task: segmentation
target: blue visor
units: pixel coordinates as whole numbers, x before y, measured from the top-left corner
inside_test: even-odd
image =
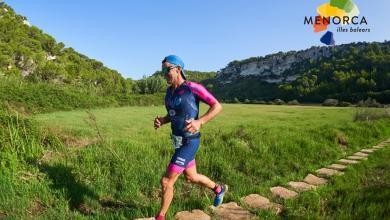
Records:
[[[182,77],[186,80],[186,78],[184,70],[184,63],[181,58],[175,55],[168,55],[170,56],[166,56],[162,62],[167,62],[171,64],[176,66],[180,66],[181,68],[181,73]]]

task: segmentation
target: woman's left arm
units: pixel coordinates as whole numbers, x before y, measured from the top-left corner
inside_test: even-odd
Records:
[[[217,100],[208,110],[205,114],[198,119],[196,120],[187,120],[187,125],[185,130],[188,131],[192,133],[194,133],[200,130],[201,126],[203,125],[214,118],[215,117],[222,111],[222,106]]]

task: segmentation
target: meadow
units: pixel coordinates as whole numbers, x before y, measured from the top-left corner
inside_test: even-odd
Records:
[[[0,214],[13,218],[30,217],[46,219],[93,218],[115,219],[153,216],[159,210],[160,180],[173,152],[169,139],[170,127],[166,126],[159,130],[152,128],[154,116],[167,114],[163,106],[135,107],[125,107],[57,112],[35,115],[32,120],[38,124],[37,129],[39,134],[50,134],[47,142],[49,147],[34,145],[35,152],[28,152],[23,161],[1,166],[10,170],[8,174],[3,171],[0,181],[0,189],[3,193],[0,197]],[[224,110],[217,118],[204,126],[201,130],[201,146],[196,158],[198,171],[221,183],[229,184],[229,192],[224,200],[238,202],[241,197],[255,192],[271,198],[269,187],[277,185],[286,185],[287,181],[303,179],[306,174],[331,163],[359,149],[371,146],[390,137],[390,119],[354,121],[357,108],[320,107],[312,106],[287,106],[224,104]],[[212,204],[213,196],[212,191],[187,183],[182,176],[175,186],[175,194],[168,218],[172,218],[176,212],[184,210],[205,209]],[[300,217],[308,215],[314,218],[334,217],[334,212],[320,212],[320,205],[310,207],[310,201],[326,196],[319,191],[314,195],[308,194],[303,201],[299,200],[283,204],[288,208],[281,217]],[[1,150],[2,159],[17,160],[18,152]],[[269,213],[258,212],[259,217],[280,218]],[[295,211],[302,203],[308,208],[303,212]],[[382,161],[387,160],[389,153],[388,149]],[[350,187],[358,182],[345,182]],[[207,106],[201,106],[203,112]]]

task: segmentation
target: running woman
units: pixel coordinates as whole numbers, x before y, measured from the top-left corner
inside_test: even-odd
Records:
[[[168,55],[162,62],[162,71],[166,78],[167,82],[170,86],[167,89],[165,99],[165,105],[168,114],[164,117],[157,116],[154,120],[154,126],[156,130],[165,124],[171,123],[172,135],[172,140],[175,151],[169,164],[166,173],[161,179],[162,193],[161,209],[155,218],[158,220],[164,220],[173,197],[174,184],[178,178],[180,174],[184,172],[185,178],[189,182],[201,185],[209,188],[215,193],[214,206],[220,205],[227,190],[227,185],[218,185],[207,177],[201,174],[197,173],[195,158],[200,142],[200,128],[222,111],[222,105],[201,85],[197,83],[186,81],[183,62],[178,56],[172,55]],[[209,105],[209,109],[204,115],[199,118],[199,100]]]

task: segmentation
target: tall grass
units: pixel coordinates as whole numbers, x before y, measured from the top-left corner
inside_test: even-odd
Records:
[[[252,193],[258,193],[270,197],[269,187],[301,179],[307,174],[363,147],[371,145],[388,137],[390,133],[389,119],[380,119],[372,122],[353,121],[355,108],[332,108],[291,106],[225,105],[223,114],[202,129],[202,141],[197,157],[198,171],[209,176],[216,181],[229,184],[230,192],[226,197],[226,201],[239,201],[240,197]],[[51,169],[47,172],[48,182],[57,182],[59,186],[52,188],[53,197],[62,201],[71,211],[56,206],[48,207],[47,210],[61,210],[58,216],[66,215],[89,216],[104,218],[130,218],[155,215],[159,207],[160,186],[159,181],[170,159],[173,150],[170,146],[169,136],[170,130],[168,126],[157,131],[153,129],[152,120],[156,115],[165,113],[164,107],[128,107],[91,110],[105,142],[101,144],[94,144],[80,148],[66,148],[58,152],[58,156],[47,162],[47,166],[57,170],[63,170],[64,174],[53,175]],[[37,115],[36,120],[46,127],[58,127],[83,139],[96,137],[96,129],[83,121],[90,116],[84,111],[74,111]],[[175,186],[175,198],[168,217],[172,218],[176,211],[207,208],[214,197],[210,190],[188,184],[181,178]],[[71,202],[66,202],[78,193],[82,194],[81,198]],[[55,194],[59,189],[64,191],[62,197]],[[70,183],[64,180],[71,178]]]
[[[154,215],[159,208],[160,178],[164,172],[172,154],[169,137],[170,129],[166,126],[157,131],[153,129],[152,120],[156,114],[164,114],[165,108],[158,106],[150,107],[128,107],[90,110],[89,113],[83,110],[38,115],[29,119],[4,112],[0,113],[0,193],[0,215],[17,218],[67,219],[110,218],[131,218]],[[197,158],[198,171],[217,181],[229,184],[230,190],[225,201],[239,201],[240,197],[252,193],[258,193],[270,197],[269,187],[279,184],[284,184],[291,180],[302,179],[306,174],[332,162],[362,147],[368,146],[388,137],[390,133],[389,120],[384,118],[374,121],[353,121],[354,108],[339,108],[239,105],[225,105],[223,114],[202,128],[202,142]],[[210,190],[186,183],[181,177],[175,186],[175,198],[168,216],[171,219],[176,211],[195,209],[206,209],[211,203],[213,196]],[[96,139],[98,135],[104,138],[100,141],[81,146],[64,146],[60,139],[47,131],[54,128],[61,132],[70,132],[65,137],[88,139]]]
[[[126,106],[138,106],[161,105],[163,95],[161,94],[148,95],[126,94],[119,94],[115,96],[103,96],[90,89],[86,88],[62,85],[42,83],[33,83],[16,78],[8,77],[2,77],[0,81],[0,107],[11,109],[25,114],[45,112],[51,112],[61,110],[67,110],[103,107]]]
[[[354,116],[354,121],[371,121],[381,119],[389,119],[390,117],[390,108],[387,107],[387,108],[380,109],[382,108],[358,108]]]

